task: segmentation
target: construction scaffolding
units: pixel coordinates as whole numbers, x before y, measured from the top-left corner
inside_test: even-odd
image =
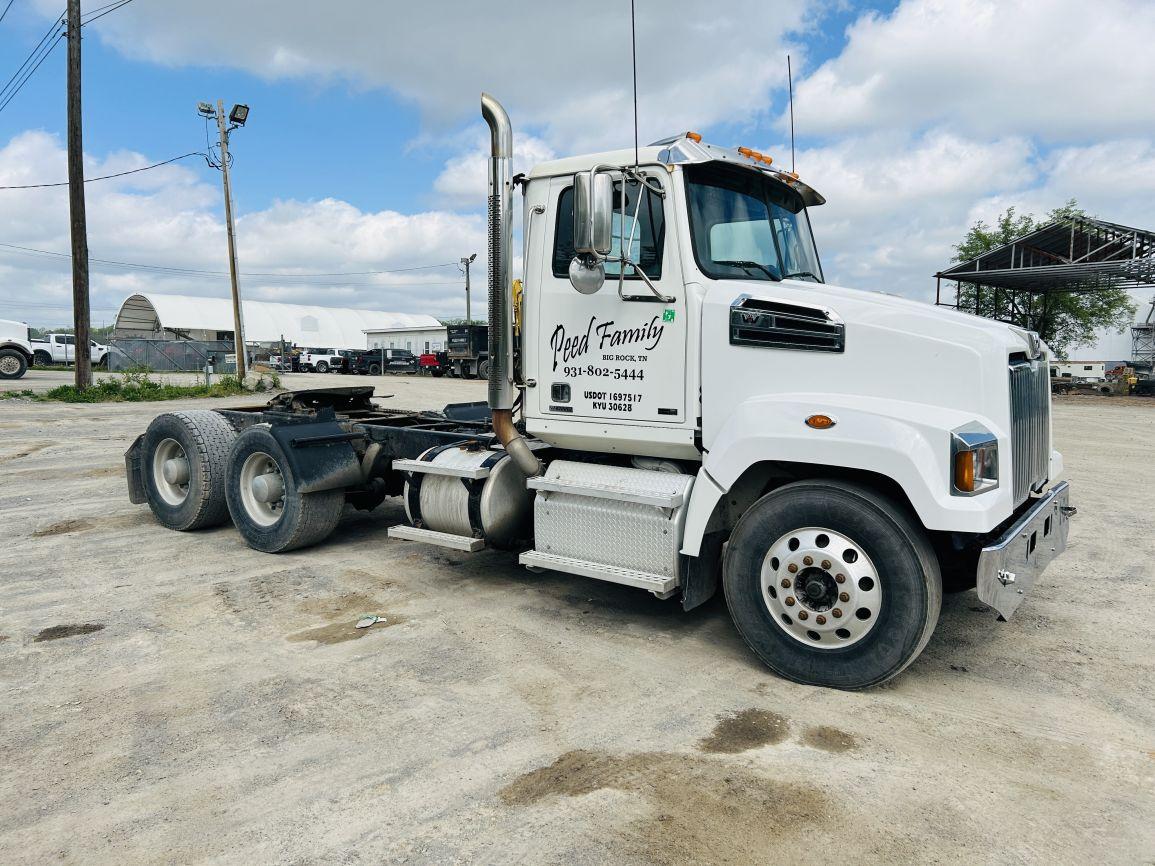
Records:
[[[1145,321],[1132,326],[1132,366],[1137,370],[1143,370],[1149,373],[1155,373],[1155,298],[1153,298]]]
[[[998,319],[1005,310],[1013,324],[1033,329],[1051,312],[1049,300],[1054,294],[1096,292],[1112,289],[1155,289],[1155,232],[1089,218],[1077,218],[1048,224],[1016,240],[936,273],[936,305],[960,307],[964,283],[974,286],[974,310],[981,315],[988,308]],[[1155,323],[1149,313],[1146,323],[1132,328],[1134,360],[1146,359],[1146,370],[1155,358]],[[943,299],[943,280],[955,282],[954,303]]]

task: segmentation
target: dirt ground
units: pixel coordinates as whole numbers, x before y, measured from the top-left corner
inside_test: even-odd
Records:
[[[794,862],[1155,863],[1155,566],[1155,411],[1108,400],[1057,400],[1056,431],[1078,507],[1068,553],[1051,567],[1011,623],[999,623],[971,592],[946,597],[938,629],[923,656],[893,684],[860,694],[795,686],[769,675],[740,641],[720,599],[690,614],[638,590],[557,574],[530,575],[505,553],[460,554],[386,538],[384,529],[404,517],[396,500],[371,513],[348,513],[334,536],[320,548],[274,557],[248,550],[231,527],[184,535],[164,530],[126,497],[121,454],[156,412],[239,401],[79,406],[0,401],[0,863],[573,863]],[[393,377],[373,383],[399,407],[438,406],[448,400],[485,399],[482,383]],[[366,612],[386,617],[368,630],[352,626]],[[42,387],[34,372],[20,387]]]

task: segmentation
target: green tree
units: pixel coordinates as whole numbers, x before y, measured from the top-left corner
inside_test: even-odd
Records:
[[[961,287],[959,309],[986,317],[1011,322],[1039,333],[1058,357],[1065,357],[1068,350],[1094,342],[1097,330],[1106,329],[1121,332],[1134,321],[1136,307],[1127,290],[1110,286],[1091,292],[1051,292],[1041,295],[1014,294],[1006,290],[963,283]],[[988,251],[1012,242],[1050,223],[1066,223],[1089,216],[1071,199],[1039,220],[1030,214],[1019,215],[1014,207],[1007,208],[992,226],[980,220],[970,227],[962,242],[955,246],[954,262],[968,261]]]

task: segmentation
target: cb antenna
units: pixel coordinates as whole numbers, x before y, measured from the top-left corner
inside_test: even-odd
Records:
[[[791,169],[792,173],[796,170],[795,161],[795,141],[794,122],[793,99],[791,58],[789,54],[787,55],[788,75],[789,109],[790,117],[791,153]]]
[[[639,163],[638,111],[637,84],[636,39],[635,6],[635,0],[630,0],[631,28],[631,41],[633,76],[633,111],[635,146],[635,170],[637,170]]]

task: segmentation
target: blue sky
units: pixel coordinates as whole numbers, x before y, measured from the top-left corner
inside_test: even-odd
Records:
[[[89,175],[136,167],[205,147],[205,129],[194,108],[200,99],[249,103],[251,122],[233,138],[242,269],[279,272],[382,270],[451,261],[484,247],[482,212],[484,137],[477,112],[477,93],[490,88],[511,109],[522,170],[541,158],[626,145],[631,141],[627,0],[589,0],[579,20],[564,6],[508,0],[499,8],[458,0],[420,6],[353,0],[319,6],[259,0],[205,0],[193,7],[174,0],[136,0],[85,29],[85,141]],[[749,144],[787,159],[785,54],[794,55],[800,172],[830,200],[813,215],[828,277],[843,284],[930,299],[933,279],[970,223],[994,218],[1007,205],[1041,214],[1073,196],[1104,219],[1155,226],[1155,110],[1144,83],[1155,79],[1155,5],[1141,0],[1102,0],[1091,17],[1077,0],[1048,0],[1043,16],[1036,0],[908,0],[874,4],[819,0],[738,0],[709,10],[689,0],[638,1],[642,140],[692,128],[722,144]],[[219,175],[199,161],[88,187],[91,249],[98,258],[224,270]],[[64,180],[64,47],[62,43],[0,116],[0,185]],[[460,274],[447,270],[340,282],[246,279],[248,296],[459,316]],[[60,261],[0,250],[0,317],[68,321],[69,276]],[[0,191],[0,242],[62,252],[68,249],[66,198],[58,191]],[[222,295],[224,280],[182,278],[94,267],[94,305],[109,311],[134,290]],[[0,84],[13,72],[59,11],[58,0],[17,0],[0,27]],[[1079,76],[1070,75],[1072,54],[1085,59]]]

